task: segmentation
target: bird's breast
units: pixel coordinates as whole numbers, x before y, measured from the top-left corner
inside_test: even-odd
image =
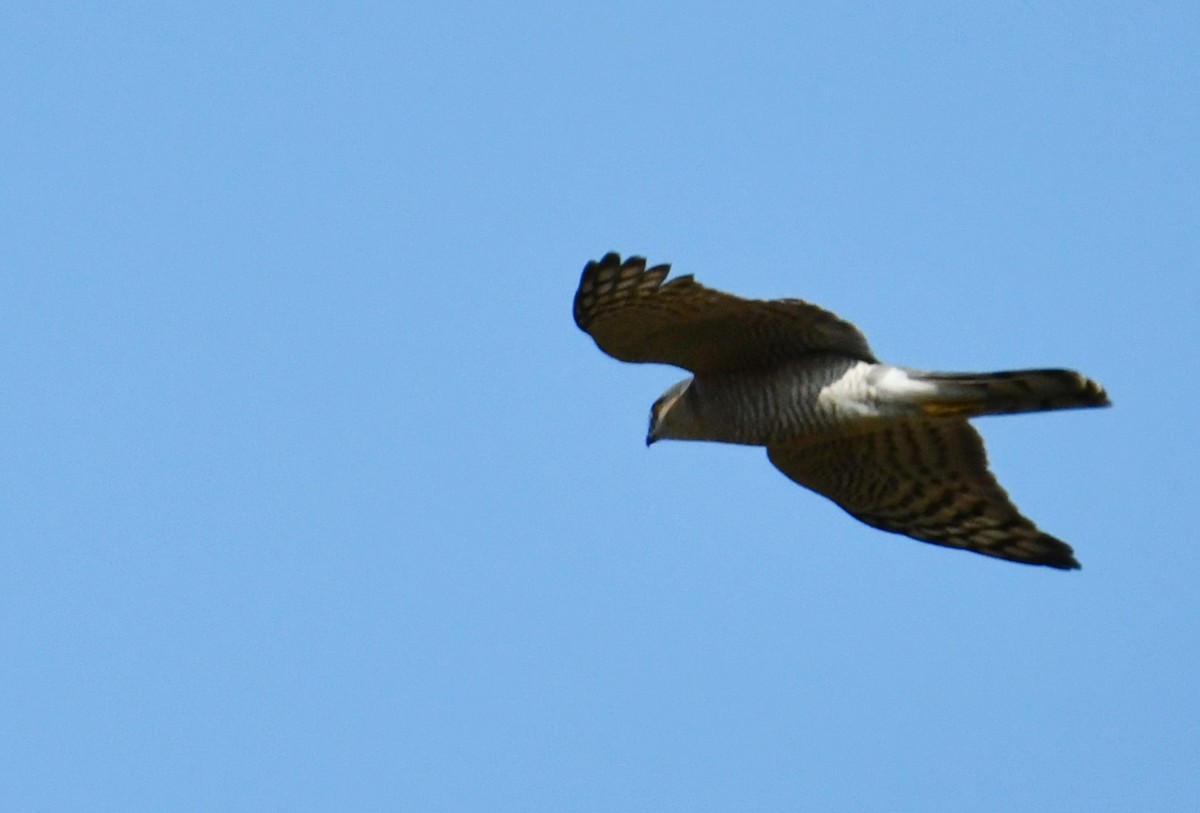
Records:
[[[785,365],[761,370],[746,370],[711,376],[697,376],[693,385],[696,410],[705,428],[705,439],[721,442],[755,445],[766,445],[827,432],[854,417],[824,396],[857,365],[871,366],[864,362],[839,356],[815,355]]]

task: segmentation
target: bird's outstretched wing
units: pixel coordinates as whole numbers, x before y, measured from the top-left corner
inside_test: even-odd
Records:
[[[665,282],[670,266],[647,267],[644,257],[630,257],[623,263],[617,254],[611,253],[586,265],[574,301],[575,323],[592,337],[604,352],[622,361],[672,364],[700,374],[761,368],[813,353],[830,352],[867,361],[875,361],[864,336],[857,328],[824,309],[798,299],[749,300],[704,287],[687,274]]]
[[[964,420],[935,420],[916,419],[884,423],[873,431],[822,440],[767,447],[770,461],[790,479],[827,497],[868,525],[939,545],[965,549],[996,558],[1063,569],[1079,568],[1070,545],[1042,532],[1017,509],[989,471],[981,436]]]

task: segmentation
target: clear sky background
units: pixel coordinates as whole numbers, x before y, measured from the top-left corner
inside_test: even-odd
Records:
[[[0,549],[0,810],[620,810],[1073,811],[1196,810],[1200,793],[1199,431],[1200,7],[1195,3],[1045,4],[637,3],[7,3],[0,27],[0,337],[3,347]],[[758,449],[643,441],[648,406],[680,372],[616,363],[574,327],[569,306],[583,263],[609,250],[639,254],[742,296],[808,298],[859,324],[886,361],[963,372],[1047,365],[1078,368],[1108,387],[1114,409],[980,420],[998,477],[1029,516],[1074,545],[1084,569],[1074,574],[1008,564],[876,532],[781,477]]]

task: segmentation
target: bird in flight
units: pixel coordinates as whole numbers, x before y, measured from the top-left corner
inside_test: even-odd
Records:
[[[858,328],[822,308],[798,299],[749,300],[703,286],[688,275],[668,279],[669,265],[646,267],[646,259],[609,253],[585,266],[573,303],[574,321],[606,354],[626,362],[671,364],[693,374],[667,390],[652,406],[646,445],[661,439],[700,440],[766,447],[770,462],[791,480],[828,498],[865,524],[927,542],[1021,563],[1065,569],[1079,568],[1070,545],[1040,530],[1015,507],[989,470],[982,439],[967,420],[975,416],[1109,406],[1108,396],[1098,383],[1070,369],[1037,369],[987,373],[930,373],[878,362]]]

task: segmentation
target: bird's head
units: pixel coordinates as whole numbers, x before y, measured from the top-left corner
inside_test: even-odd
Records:
[[[689,378],[674,385],[661,395],[654,403],[651,408],[646,443],[647,447],[657,440],[664,438],[681,437],[671,430],[680,422],[678,419],[685,410],[677,410],[672,412],[681,401],[692,383],[693,379]],[[675,419],[671,418],[674,413]]]

